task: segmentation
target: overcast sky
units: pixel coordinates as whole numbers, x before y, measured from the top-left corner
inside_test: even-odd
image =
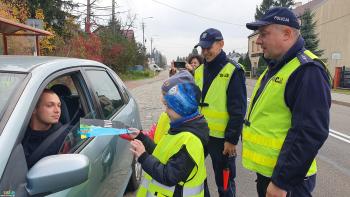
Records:
[[[142,18],[152,17],[154,18],[144,19],[145,27],[145,35],[147,51],[150,51],[151,44],[150,41],[153,36],[153,46],[167,57],[168,62],[174,59],[178,56],[182,57],[188,55],[192,50],[194,45],[198,43],[200,34],[207,28],[217,28],[222,32],[225,43],[224,49],[227,53],[233,50],[237,52],[243,53],[247,52],[248,41],[247,36],[252,32],[245,27],[245,24],[254,20],[256,6],[261,4],[262,0],[168,0],[116,0],[118,6],[116,12],[125,12],[116,16],[125,21],[126,16],[128,15],[127,11],[132,15],[136,14],[137,18],[134,27],[135,37],[138,42],[142,42]],[[113,0],[97,0],[97,6],[110,6]],[[295,0],[306,3],[311,0]],[[77,2],[87,3],[83,0],[73,0]]]

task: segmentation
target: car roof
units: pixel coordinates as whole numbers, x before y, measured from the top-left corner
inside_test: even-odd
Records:
[[[101,66],[105,67],[106,66],[96,61],[74,58],[61,57],[45,56],[35,56],[13,55],[0,55],[0,70],[8,71],[29,72],[37,67],[44,66],[49,63],[53,63],[58,64],[62,63],[66,64],[67,60],[68,61],[70,62],[72,66],[77,65],[88,65]]]

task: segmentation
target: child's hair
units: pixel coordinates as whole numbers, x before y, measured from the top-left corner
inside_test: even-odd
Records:
[[[166,94],[164,95],[164,99],[167,104],[168,107],[173,110],[178,114],[183,117],[191,115],[197,112],[198,112],[198,105],[200,101],[201,93],[200,89],[193,83],[180,83],[170,88]]]

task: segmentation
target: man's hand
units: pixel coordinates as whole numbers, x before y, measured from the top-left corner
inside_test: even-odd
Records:
[[[224,145],[223,155],[228,155],[230,157],[235,156],[237,155],[236,150],[236,145],[232,144],[229,142],[225,142]]]
[[[144,153],[145,152],[145,148],[142,142],[136,139],[130,142],[132,147],[131,148],[130,150],[138,157]]]
[[[287,193],[286,191],[278,187],[274,184],[271,182],[270,182],[267,189],[266,193],[266,197],[286,197]]]

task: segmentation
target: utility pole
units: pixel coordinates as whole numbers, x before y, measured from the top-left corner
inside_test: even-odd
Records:
[[[144,34],[144,23],[142,18],[142,29],[143,37],[142,35],[143,41],[143,47],[145,47],[145,43]]]
[[[152,46],[153,42],[153,37],[151,37],[151,59],[153,56],[153,50]]]
[[[115,0],[112,0],[112,21],[115,22]]]
[[[112,25],[111,23],[113,32],[114,34],[116,31],[116,24],[117,26],[115,15],[115,0],[112,0]]]
[[[91,33],[90,29],[91,21],[90,23],[91,11],[91,7],[90,0],[87,0],[87,13],[85,25],[85,32],[87,33]]]
[[[152,16],[150,17],[142,18],[142,29],[143,37],[142,35],[143,41],[143,47],[145,47],[145,41],[144,34],[144,30],[145,26],[144,19],[148,19],[153,18]]]

